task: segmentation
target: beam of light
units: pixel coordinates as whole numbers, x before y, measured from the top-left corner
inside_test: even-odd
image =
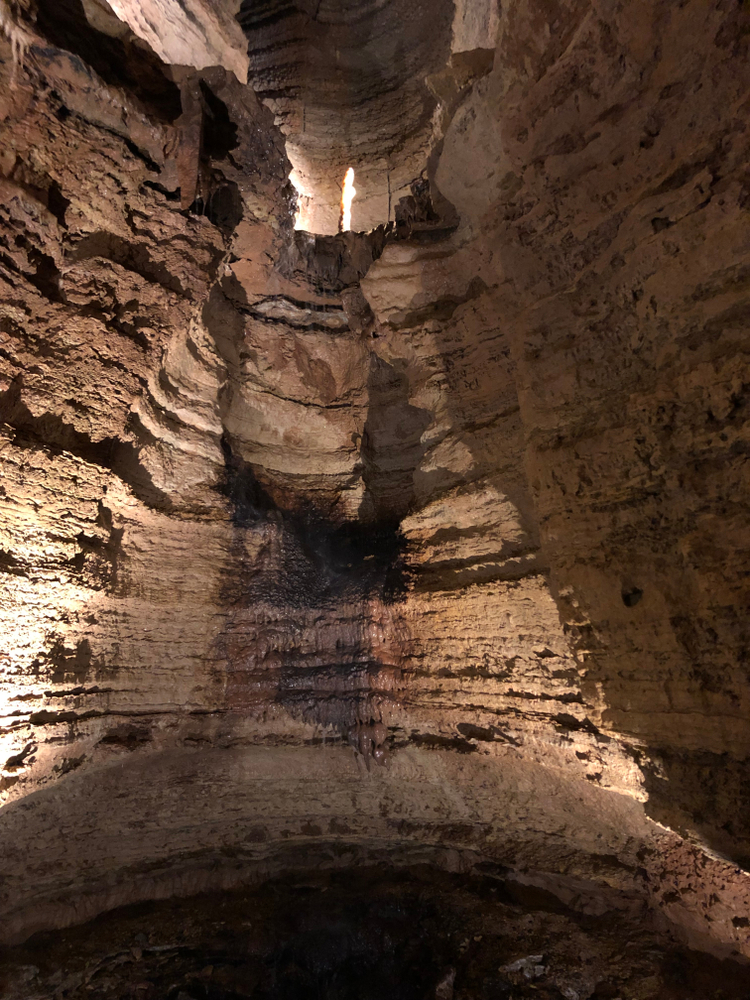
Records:
[[[351,228],[351,206],[356,193],[354,186],[354,170],[350,167],[347,171],[343,182],[341,204],[341,231],[349,231]]]

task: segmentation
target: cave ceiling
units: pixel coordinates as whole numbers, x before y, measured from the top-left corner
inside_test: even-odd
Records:
[[[508,0],[0,0],[0,875],[0,994],[18,1000],[385,1000],[719,1000],[747,1000],[750,978],[750,751],[748,419],[750,9],[732,0]],[[351,229],[341,226],[342,180],[354,168]]]

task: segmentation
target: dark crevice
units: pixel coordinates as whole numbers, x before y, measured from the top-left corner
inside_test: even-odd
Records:
[[[237,148],[239,144],[237,125],[233,122],[226,104],[216,96],[204,80],[199,80],[199,86],[204,108],[202,141],[204,154],[207,158],[217,161],[226,159],[231,151]]]
[[[67,228],[65,220],[66,213],[71,203],[70,199],[65,198],[58,182],[54,180],[51,183],[47,192],[47,203],[49,211],[53,214],[61,228]]]
[[[204,194],[200,195],[190,206],[188,210],[191,214],[205,216],[221,231],[225,238],[229,239],[243,218],[244,207],[241,194],[238,185],[233,182],[226,181],[219,171],[214,171],[212,177],[204,186]]]
[[[157,182],[147,180],[143,182],[143,187],[149,188],[160,193],[170,202],[180,202],[180,193],[179,189],[174,190],[170,190]]]

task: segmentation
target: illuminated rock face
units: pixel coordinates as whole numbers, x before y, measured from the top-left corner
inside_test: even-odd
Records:
[[[192,997],[413,996],[671,997],[746,996],[750,909],[748,759],[746,430],[748,10],[734,3],[596,2],[415,5],[350,3],[241,5],[252,83],[246,84],[231,3],[154,4],[148,34],[114,4],[66,2],[1,8],[0,179],[0,851],[5,861],[0,890],[1,981],[10,996]],[[295,230],[291,155],[306,150],[321,234]],[[377,215],[376,147],[401,174],[388,213]],[[189,16],[204,54],[175,64],[173,17]],[[355,162],[354,230],[336,235],[343,175]]]

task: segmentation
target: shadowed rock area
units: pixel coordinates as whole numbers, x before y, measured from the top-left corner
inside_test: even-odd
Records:
[[[748,422],[750,9],[734,0],[528,0],[422,3],[399,0],[63,0],[0,0],[0,945],[0,994],[19,1000],[302,1000],[512,1000],[747,1000],[750,995],[750,756]],[[353,231],[338,232],[342,174],[355,167]]]
[[[746,977],[729,963],[665,945],[640,926],[632,913],[620,911],[615,919],[575,912],[546,890],[506,878],[501,871],[480,870],[463,876],[435,871],[423,863],[398,872],[361,870],[356,875],[331,873],[273,879],[257,889],[196,897],[186,900],[143,904],[115,911],[93,928],[88,925],[54,935],[38,934],[17,952],[27,962],[13,987],[24,991],[30,968],[47,989],[69,998],[121,996],[123,979],[138,980],[134,995],[241,1000],[246,997],[298,999],[313,994],[334,998],[416,998],[460,994],[482,997],[568,998],[573,992],[589,996],[638,995],[646,978],[665,1000],[703,998],[721,981],[732,996],[742,995]]]

